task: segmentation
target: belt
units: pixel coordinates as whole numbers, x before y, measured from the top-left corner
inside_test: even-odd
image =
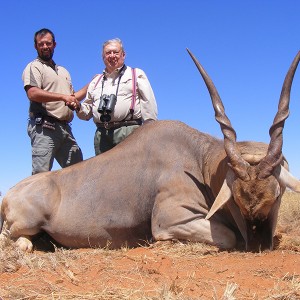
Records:
[[[65,120],[60,120],[54,117],[46,115],[41,115],[37,114],[35,115],[34,113],[30,112],[29,116],[31,119],[35,119],[36,117],[41,116],[43,119],[52,123],[58,122],[63,124],[67,124],[70,122]]]
[[[130,120],[120,121],[110,122],[96,123],[97,128],[99,129],[103,128],[108,129],[117,129],[121,127],[128,126],[137,125],[141,125],[142,123],[142,119],[133,119],[135,120]]]
[[[56,122],[58,122],[64,124],[68,124],[69,122],[65,120],[60,120],[54,117],[46,115],[44,115],[43,118],[44,120],[55,123]]]

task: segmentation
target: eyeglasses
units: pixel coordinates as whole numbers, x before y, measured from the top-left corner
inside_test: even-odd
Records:
[[[118,56],[120,56],[122,52],[120,49],[120,51],[116,51],[113,50],[105,52],[105,56],[107,57],[111,55]]]

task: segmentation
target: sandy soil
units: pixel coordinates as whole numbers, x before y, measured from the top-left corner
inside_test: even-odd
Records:
[[[203,245],[162,242],[146,247],[141,247],[133,249],[122,249],[117,251],[96,249],[62,250],[58,249],[54,252],[36,250],[31,254],[20,256],[16,253],[9,258],[10,262],[0,273],[0,299],[170,299],[300,299],[300,251],[282,247],[270,252],[256,253],[247,253],[238,251],[230,252],[221,252],[214,248]],[[13,263],[12,256],[17,257]]]

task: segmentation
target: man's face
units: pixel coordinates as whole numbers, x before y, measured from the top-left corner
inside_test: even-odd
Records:
[[[52,37],[50,33],[48,33],[44,35],[43,36],[39,35],[36,37],[36,41],[35,48],[37,51],[40,58],[45,61],[49,61],[52,59],[54,52],[54,50],[56,46],[56,42],[53,42]]]
[[[115,42],[106,45],[103,50],[103,60],[106,67],[106,70],[110,73],[114,71],[114,70],[123,66],[125,58],[125,52],[121,49],[121,45],[119,43]]]

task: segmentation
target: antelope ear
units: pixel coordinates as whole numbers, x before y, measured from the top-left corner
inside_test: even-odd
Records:
[[[286,187],[290,188],[291,190],[295,192],[300,193],[300,181],[291,174],[287,169],[282,166],[279,166],[279,173],[278,180],[283,183]]]
[[[225,179],[221,188],[210,210],[205,218],[206,220],[210,218],[213,214],[228,202],[232,195],[231,188],[235,176],[232,170],[230,169],[229,169],[226,175]]]

